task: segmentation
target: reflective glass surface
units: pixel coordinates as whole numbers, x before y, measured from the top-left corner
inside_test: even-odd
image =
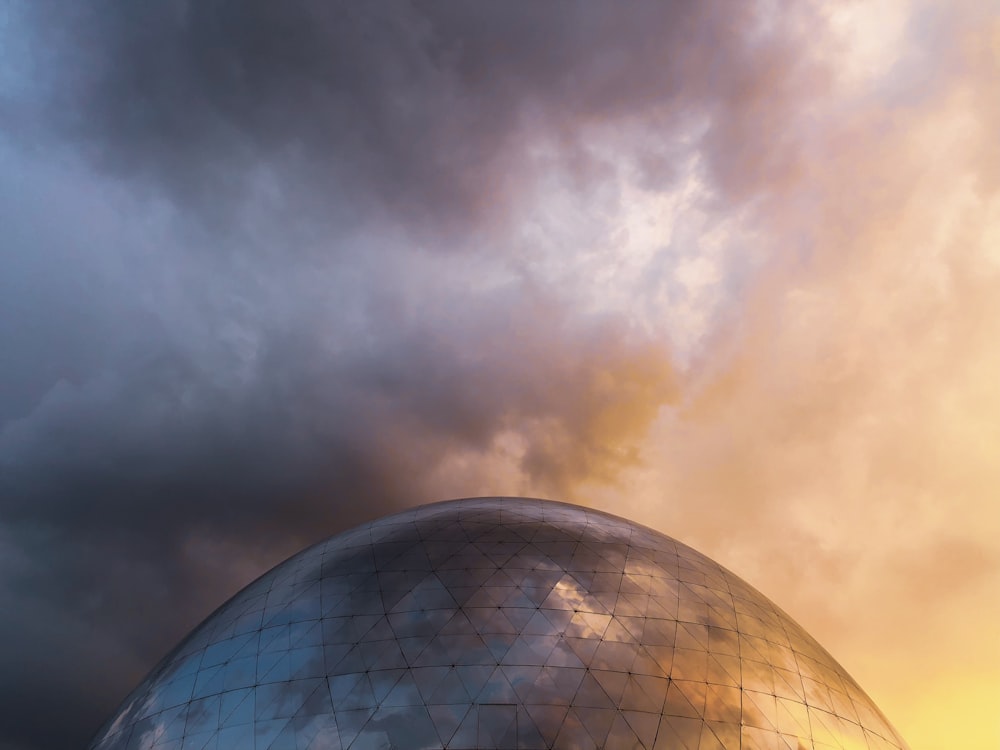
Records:
[[[217,610],[151,673],[92,742],[96,750],[372,750],[380,748],[487,748],[826,749],[905,749],[905,744],[862,690],[812,638],[759,592],[700,553],[655,531],[604,513],[548,501],[487,497],[434,504],[378,520],[311,547],[265,574]]]

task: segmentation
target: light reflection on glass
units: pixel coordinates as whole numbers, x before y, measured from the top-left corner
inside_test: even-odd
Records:
[[[212,615],[140,685],[90,746],[96,750],[189,750],[270,749],[642,747],[647,748],[903,748],[907,747],[856,684],[804,631],[754,589],[698,552],[656,532],[598,512],[547,501],[489,498],[429,505],[360,527],[300,553],[254,582]]]

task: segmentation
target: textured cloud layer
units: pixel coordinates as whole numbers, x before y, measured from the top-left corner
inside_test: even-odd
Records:
[[[306,543],[403,505],[474,494],[526,494],[589,502],[658,527],[725,562],[788,609],[869,689],[916,750],[996,744],[981,713],[1000,662],[992,634],[998,581],[999,383],[1000,163],[996,134],[997,13],[984,4],[922,4],[644,3],[613,11],[600,4],[238,2],[39,2],[10,3],[0,40],[10,52],[0,69],[0,264],[0,611],[5,649],[0,652],[0,749],[79,745],[166,648],[237,587]],[[51,722],[53,699],[66,720]]]

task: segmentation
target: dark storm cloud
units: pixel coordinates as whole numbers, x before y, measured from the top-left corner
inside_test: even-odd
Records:
[[[339,3],[316,0],[133,3],[105,0],[93,3],[38,2],[29,7],[49,51],[39,66],[51,95],[47,116],[63,133],[80,140],[97,163],[113,173],[154,181],[187,206],[215,220],[229,220],[232,208],[268,179],[293,192],[296,217],[307,211],[345,221],[357,210],[381,209],[419,229],[475,226],[490,217],[507,218],[519,179],[532,171],[531,145],[551,142],[571,160],[586,157],[587,128],[617,122],[655,134],[618,154],[663,179],[671,174],[661,168],[673,137],[703,132],[708,166],[724,194],[744,198],[747,186],[791,168],[795,158],[789,101],[819,80],[782,22],[789,9],[761,10],[748,3],[716,2],[635,3],[625,12],[609,4],[576,2],[477,4],[426,2]]]
[[[0,278],[0,561],[0,636],[4,643],[0,674],[0,749],[78,746],[160,654],[228,593],[299,546],[391,509],[513,481],[489,461],[501,461],[529,487],[566,496],[580,480],[611,480],[636,458],[637,442],[659,408],[673,397],[673,370],[661,347],[613,316],[577,314],[545,279],[510,271],[533,252],[514,239],[521,201],[537,200],[536,176],[564,169],[579,201],[623,164],[637,167],[648,190],[670,184],[679,138],[700,137],[709,176],[720,200],[742,200],[752,185],[792,168],[794,132],[791,100],[813,74],[798,58],[783,15],[759,19],[748,3],[692,2],[630,4],[532,3],[90,2],[15,3],[24,54],[17,84],[0,90],[0,122],[9,131],[0,151],[4,264]],[[410,243],[448,251],[468,264],[456,280],[413,272],[423,262]],[[457,479],[440,479],[449,459],[475,464]],[[610,143],[614,159],[593,155],[596,135]]]
[[[19,647],[5,652],[0,687],[5,704],[0,733],[14,747],[57,747],[80,742],[165,649],[244,581],[309,542],[384,512],[447,495],[472,494],[492,479],[487,469],[473,474],[473,484],[440,481],[436,472],[454,452],[488,458],[505,431],[519,435],[524,455],[512,461],[534,486],[562,495],[583,476],[610,477],[634,460],[635,440],[658,406],[673,397],[669,360],[612,316],[573,316],[546,292],[512,283],[479,293],[454,289],[444,296],[401,266],[389,274],[354,264],[327,266],[313,259],[290,267],[255,247],[247,268],[181,243],[212,238],[140,214],[129,220],[137,202],[71,164],[49,165],[4,153],[18,184],[5,186],[1,212],[10,250],[0,288],[6,309],[17,312],[0,320],[5,386],[0,402],[0,526],[2,637]],[[67,704],[59,725],[50,721],[52,695]],[[54,202],[63,213],[59,223],[42,220]],[[351,291],[343,276],[364,278],[364,289]]]
[[[374,348],[327,357],[317,334],[278,330],[264,343],[250,383],[240,387],[221,387],[188,352],[163,340],[156,354],[95,373],[78,384],[59,379],[24,418],[8,420],[2,435],[4,515],[14,523],[40,522],[88,533],[141,532],[169,545],[196,523],[218,534],[261,535],[279,521],[286,532],[308,536],[315,528],[358,521],[405,497],[424,493],[420,483],[433,460],[455,445],[488,452],[496,432],[532,421],[563,426],[575,439],[554,456],[529,433],[526,462],[538,478],[564,489],[574,474],[600,473],[628,459],[613,456],[601,441],[612,444],[640,418],[629,411],[667,400],[673,387],[666,358],[622,342],[622,331],[614,323],[589,327],[541,323],[530,300],[511,300],[502,324],[465,320],[463,329],[426,331],[416,324],[387,337]],[[323,502],[328,487],[346,493],[342,500]],[[476,339],[493,341],[496,348],[471,349]],[[350,497],[366,497],[365,507],[354,507]],[[621,424],[604,424],[614,410]],[[514,330],[524,338],[511,341]]]
[[[570,476],[612,471],[630,457],[617,455],[641,416],[670,397],[670,367],[663,358],[622,344],[620,330],[540,326],[531,305],[511,299],[514,326],[539,340],[514,342],[505,326],[477,320],[456,331],[402,330],[371,351],[325,358],[316,335],[281,331],[268,340],[250,384],[242,389],[220,389],[189,355],[161,342],[158,355],[97,374],[81,385],[58,381],[26,417],[6,423],[2,438],[2,517],[9,534],[5,546],[30,561],[25,571],[12,570],[9,611],[24,613],[24,601],[37,598],[37,609],[9,621],[13,639],[34,645],[10,658],[49,664],[48,653],[68,659],[85,643],[88,653],[109,653],[106,660],[24,681],[21,667],[1,671],[0,691],[14,696],[22,710],[8,713],[3,731],[26,740],[45,727],[51,683],[68,694],[89,692],[88,704],[106,710],[168,644],[246,578],[245,572],[219,568],[213,555],[191,551],[191,539],[205,539],[208,551],[231,544],[259,570],[323,535],[406,504],[438,498],[428,476],[453,447],[487,453],[498,430],[523,428],[527,444],[525,469],[560,489],[572,485]],[[90,725],[67,714],[66,734],[52,736],[53,747],[94,728],[95,712]],[[496,342],[498,352],[466,350],[476,337]],[[610,432],[604,422],[625,410],[626,422]],[[45,630],[30,629],[37,617],[50,624]],[[544,340],[561,341],[539,357]],[[90,681],[100,675],[99,702]],[[620,383],[621,390],[607,391],[607,379]]]

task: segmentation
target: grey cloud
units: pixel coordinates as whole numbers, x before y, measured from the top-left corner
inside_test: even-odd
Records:
[[[796,60],[794,42],[760,38],[747,3],[641,3],[626,12],[600,3],[507,3],[133,2],[40,0],[15,4],[31,49],[31,85],[0,90],[2,258],[0,298],[0,551],[5,561],[0,585],[0,638],[17,646],[0,661],[0,747],[51,748],[81,744],[153,660],[246,578],[315,539],[402,505],[442,498],[435,470],[456,450],[487,457],[502,433],[516,433],[524,449],[515,466],[534,491],[566,497],[581,478],[611,481],[636,458],[636,444],[659,407],[675,397],[671,363],[659,344],[635,333],[618,317],[583,316],[542,280],[523,272],[533,251],[516,240],[519,200],[536,200],[539,173],[564,169],[587,205],[608,199],[590,186],[613,177],[620,162],[634,165],[649,189],[668,187],[680,138],[703,132],[707,167],[721,200],[743,200],[752,184],[786,168],[794,152],[775,162],[769,131],[795,129],[790,98],[809,71]],[[409,244],[450,252],[467,264],[458,280],[410,273],[423,259]],[[596,155],[589,146],[596,133],[610,141],[614,155]],[[479,292],[472,283],[491,274],[511,279]],[[52,699],[61,704],[62,722],[51,723]]]
[[[74,653],[74,629],[84,627],[131,646],[130,659],[117,659],[114,670],[97,667],[101,685],[88,685],[92,701],[106,713],[136,675],[118,662],[151,664],[153,658],[241,581],[213,573],[183,555],[192,533],[267,551],[254,559],[261,568],[319,536],[406,504],[434,499],[426,475],[455,446],[488,448],[490,436],[499,428],[534,420],[564,425],[569,438],[553,452],[546,444],[548,431],[526,432],[533,458],[526,469],[563,485],[591,461],[601,462],[605,437],[587,422],[590,411],[630,405],[652,410],[670,395],[647,384],[643,394],[605,395],[608,403],[591,405],[591,375],[604,365],[593,362],[586,330],[549,361],[531,361],[532,379],[492,357],[471,366],[462,365],[462,353],[445,346],[420,353],[419,332],[408,332],[395,351],[378,351],[372,358],[344,366],[310,357],[313,341],[282,342],[265,359],[253,388],[236,399],[206,383],[205,375],[178,357],[161,356],[139,367],[74,388],[62,380],[27,418],[6,424],[0,449],[5,459],[0,484],[3,522],[32,559],[44,550],[45,566],[18,585],[31,588],[47,607],[43,616],[56,632],[31,633],[29,622],[13,621],[14,639],[38,644],[36,656],[60,649]],[[85,675],[53,671],[42,686],[7,682],[0,691],[28,695],[41,706],[52,691],[83,691]],[[93,727],[66,715],[61,742],[78,741]],[[578,372],[563,372],[556,361],[564,354],[577,358]],[[46,541],[30,544],[31,530],[45,529]],[[122,566],[138,571],[126,576],[116,574]],[[97,596],[103,604],[96,610],[89,602]]]
[[[643,419],[672,397],[670,362],[650,341],[632,339],[620,319],[572,316],[550,292],[514,284],[475,294],[454,287],[445,296],[427,280],[407,279],[405,265],[391,272],[359,270],[365,288],[349,291],[344,267],[303,260],[295,266],[273,262],[264,251],[242,269],[182,244],[196,234],[181,227],[155,231],[144,263],[135,259],[150,223],[142,214],[106,225],[64,207],[79,223],[73,232],[37,220],[31,207],[51,196],[54,184],[71,185],[87,176],[68,167],[33,180],[6,213],[11,239],[4,305],[20,315],[0,327],[0,350],[8,353],[10,388],[0,398],[0,550],[20,564],[5,565],[0,587],[5,642],[19,644],[0,680],[0,696],[17,709],[0,728],[4,740],[33,748],[80,744],[155,658],[249,576],[317,538],[407,504],[440,499],[433,470],[456,449],[486,456],[505,429],[522,435],[527,449],[520,468],[533,486],[567,491],[581,475],[613,476],[644,427]],[[68,704],[58,728],[46,722],[53,694]],[[126,216],[130,200],[106,193],[108,214]]]
[[[745,198],[748,189],[795,163],[794,140],[780,134],[794,127],[792,97],[808,94],[814,66],[799,52],[792,10],[782,8],[766,20],[748,3],[637,3],[626,13],[600,3],[507,3],[487,6],[432,2],[336,3],[302,0],[277,5],[267,2],[61,3],[53,0],[30,4],[36,34],[51,52],[39,64],[46,85],[49,120],[111,173],[161,184],[174,199],[224,227],[232,223],[238,206],[270,179],[293,197],[291,212],[347,222],[358,212],[402,219],[411,231],[439,233],[508,219],[517,199],[517,178],[532,174],[532,144],[551,143],[569,159],[580,159],[588,128],[615,123],[648,134],[619,149],[619,156],[664,177],[661,163],[676,138],[705,130],[706,162],[723,197]]]

